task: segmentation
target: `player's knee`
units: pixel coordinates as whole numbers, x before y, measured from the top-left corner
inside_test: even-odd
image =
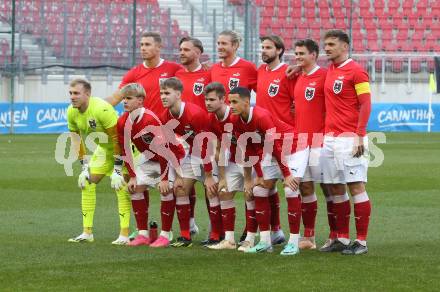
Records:
[[[105,175],[99,174],[90,174],[89,182],[92,183],[97,184],[101,181],[104,176]]]
[[[263,183],[263,187],[270,190],[274,189],[276,186],[276,181],[272,180],[264,180]]]
[[[347,183],[347,185],[349,189],[350,193],[352,196],[355,195],[365,192],[365,183],[363,182],[353,182],[351,183]]]
[[[332,184],[327,186],[333,196],[337,195],[341,195],[345,194],[346,190],[346,189],[344,184]]]
[[[225,201],[232,200],[234,197],[234,193],[232,192],[219,192],[219,197],[221,201]]]
[[[301,183],[299,189],[300,187],[300,192],[302,196],[308,196],[313,194],[314,192],[314,187],[313,182],[304,182],[306,183]]]

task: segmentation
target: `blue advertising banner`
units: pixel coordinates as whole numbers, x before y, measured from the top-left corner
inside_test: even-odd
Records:
[[[377,103],[372,105],[372,109],[368,125],[368,131],[400,132],[427,132],[428,130],[429,116],[431,112],[431,118],[430,123],[432,132],[440,132],[440,123],[437,117],[440,117],[440,104],[438,103],[432,104],[431,111],[430,113],[428,104],[405,104],[383,103]]]
[[[372,105],[372,110],[368,126],[368,131],[385,131],[426,132],[428,128],[429,112],[427,104],[407,104],[377,103]],[[66,114],[68,103],[18,103],[14,105],[14,133],[60,133],[68,131],[67,127]],[[8,134],[11,122],[11,116],[10,105],[6,103],[0,103],[0,134]],[[440,116],[440,103],[432,104],[431,129],[432,132],[440,132],[440,122],[435,118]],[[120,114],[123,110],[121,104],[116,108]]]
[[[68,131],[67,126],[67,111],[68,103],[15,103],[13,109],[13,119],[14,133],[20,134],[43,133],[60,133]],[[6,103],[0,103],[0,134],[4,134],[9,133],[11,122],[11,113],[10,104]],[[116,109],[120,113],[124,110],[120,104]]]

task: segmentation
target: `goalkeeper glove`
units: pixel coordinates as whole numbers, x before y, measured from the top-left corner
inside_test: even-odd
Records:
[[[78,178],[78,184],[79,188],[84,189],[85,185],[86,187],[86,182],[89,181],[90,177],[88,163],[83,160],[80,160],[80,162],[82,166],[82,170]]]
[[[116,190],[120,190],[124,185],[125,183],[124,179],[122,175],[122,165],[117,165],[115,164],[113,172],[111,176],[111,187]]]

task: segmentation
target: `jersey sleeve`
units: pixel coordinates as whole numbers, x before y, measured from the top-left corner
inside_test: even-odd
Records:
[[[355,71],[354,76],[354,85],[359,104],[359,117],[357,126],[356,130],[356,134],[360,136],[366,136],[366,130],[369,118],[371,111],[371,93],[370,89],[369,78],[367,72],[361,69]]]
[[[258,72],[255,65],[256,64],[250,63],[248,74],[249,90],[254,90],[255,93],[257,91],[258,73]]]
[[[364,70],[360,68],[356,70],[355,69],[353,80],[354,85],[357,96],[367,93],[369,94],[371,93],[370,89],[369,78],[368,73]]]
[[[207,114],[206,114],[201,110],[197,112],[197,113],[193,118],[193,124],[196,132],[198,133],[207,132],[211,132],[211,129]],[[208,142],[203,141],[201,152],[201,157],[206,157],[208,146],[209,148]],[[211,172],[213,168],[211,162],[206,162],[208,163],[204,163],[204,168],[205,172]]]
[[[97,116],[99,120],[105,129],[107,129],[115,126],[117,122],[118,117],[116,112],[112,106],[108,103],[106,102],[104,103],[103,103],[102,107],[98,109],[97,114]]]
[[[123,77],[121,82],[119,86],[119,90],[120,89],[127,84],[131,83],[136,82],[135,73],[134,67],[133,69],[129,70]]]
[[[128,158],[127,154],[126,156],[125,146],[124,146],[126,142],[125,140],[124,129],[126,123],[124,122],[126,121],[124,117],[122,115],[117,121],[116,129],[117,129],[118,142],[120,146],[121,150],[121,155],[124,157]],[[135,165],[133,161],[125,161],[125,163],[124,163],[126,167],[130,177],[136,177],[136,175],[132,167],[130,166]]]
[[[75,119],[75,115],[74,110],[72,106],[69,106],[67,110],[67,119],[68,127],[69,131],[74,132],[79,132],[79,130],[76,123]]]

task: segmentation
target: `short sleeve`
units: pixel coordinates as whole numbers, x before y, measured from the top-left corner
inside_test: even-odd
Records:
[[[74,132],[78,132],[79,130],[76,123],[75,118],[74,108],[70,105],[67,110],[67,119],[68,127],[69,131]]]
[[[136,82],[135,73],[135,68],[134,68],[130,70],[124,75],[122,80],[119,86],[119,90],[120,89],[124,86],[130,83]]]
[[[117,124],[117,121],[118,117],[116,112],[112,106],[109,103],[105,102],[103,104],[98,110],[97,116],[102,125],[104,129],[107,129],[113,127]]]

